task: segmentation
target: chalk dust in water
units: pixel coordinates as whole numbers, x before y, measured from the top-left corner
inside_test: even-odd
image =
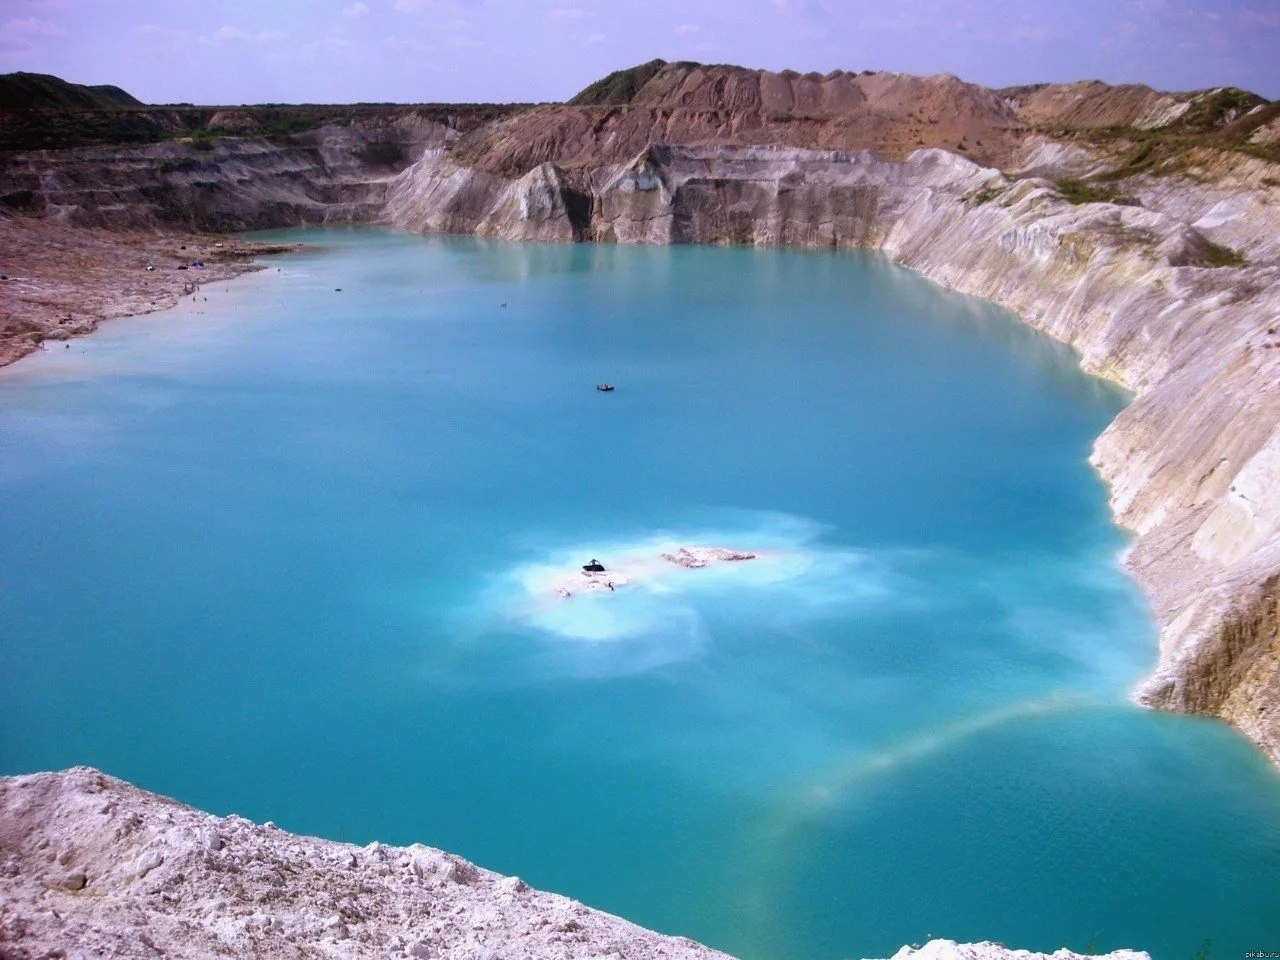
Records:
[[[433,844],[666,932],[684,934],[753,960],[886,955],[929,936],[996,940],[1037,949],[1138,946],[1160,957],[1231,956],[1280,944],[1280,781],[1255,750],[1219,723],[1137,711],[1126,692],[1155,659],[1153,626],[1115,559],[1124,547],[1086,455],[1125,398],[1078,373],[1073,356],[986,304],[947,293],[871,255],[735,249],[511,245],[359,229],[276,234],[317,244],[266,273],[202,290],[210,301],[124,322],[0,372],[0,771],[10,773],[88,763],[203,808],[346,840]],[[629,576],[626,589],[558,597],[549,589],[594,556]],[[680,544],[758,551],[758,559],[683,570],[656,558]]]

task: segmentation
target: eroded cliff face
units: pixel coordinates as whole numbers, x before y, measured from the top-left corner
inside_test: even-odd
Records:
[[[1006,305],[1033,326],[1077,349],[1084,369],[1120,382],[1137,396],[1098,441],[1092,461],[1108,483],[1117,520],[1138,534],[1126,561],[1151,598],[1161,629],[1159,665],[1136,695],[1144,703],[1172,710],[1224,715],[1280,762],[1280,648],[1275,587],[1280,558],[1280,186],[1266,186],[1251,159],[1207,154],[1180,178],[1133,182],[1143,204],[1067,203],[1054,183],[1035,177],[1012,177],[943,150],[920,150],[898,163],[872,153],[751,146],[650,146],[625,162],[579,172],[575,187],[564,172],[547,162],[517,180],[459,164],[443,153],[428,153],[389,186],[386,209],[389,222],[417,231],[452,230],[517,239],[872,247],[943,285]],[[1250,265],[1221,265],[1224,248],[1237,249]],[[1032,145],[1041,169],[1054,158],[1039,144]]]
[[[197,144],[173,141],[133,146],[92,146],[67,149],[0,152],[0,210],[76,225],[118,229],[173,228],[228,231],[330,222],[367,222],[380,216],[389,180],[429,149],[438,149],[459,135],[447,119],[432,119],[407,111],[398,117],[323,127],[274,142],[258,137],[225,137]]]

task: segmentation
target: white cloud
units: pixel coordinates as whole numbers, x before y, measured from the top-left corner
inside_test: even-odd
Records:
[[[779,13],[785,16],[826,19],[832,14],[820,0],[769,0]]]
[[[586,15],[586,11],[578,7],[559,6],[548,11],[548,16],[553,19],[563,20],[580,19]]]
[[[150,46],[156,45],[174,47],[191,44],[195,38],[191,31],[178,29],[151,23],[134,26],[133,32],[140,36],[151,38]]]
[[[485,6],[485,0],[395,0],[392,8],[397,12],[414,15],[429,14],[433,17],[433,26],[444,30],[455,29],[458,24],[467,24],[468,15]]]
[[[51,38],[58,38],[66,36],[66,32],[51,22],[31,16],[24,18],[13,18],[0,26],[0,49],[8,56],[29,57],[39,52],[39,42]]]
[[[1241,23],[1253,27],[1260,27],[1264,29],[1280,29],[1280,12],[1276,11],[1267,12],[1250,9],[1245,9],[1238,16]]]
[[[1046,26],[1030,22],[1020,22],[1013,27],[1009,39],[1014,42],[1026,42],[1039,43],[1048,40],[1051,34]]]
[[[677,36],[689,36],[698,33],[701,29],[699,25],[688,23],[683,23],[676,26],[672,32]]]
[[[188,30],[177,29],[162,25],[148,23],[135,26],[134,32],[141,35],[178,39],[191,39],[192,33]]]
[[[67,35],[65,30],[51,22],[32,16],[20,19],[12,19],[6,22],[0,29],[5,34],[11,37],[15,36],[30,37],[40,36],[53,37],[63,37]]]
[[[393,49],[418,53],[435,52],[434,47],[416,38],[397,35],[389,35],[382,38],[383,44]]]
[[[603,42],[607,39],[605,34],[596,32],[598,33],[591,33],[584,38],[584,41],[589,44],[595,44]]]
[[[205,44],[218,45],[227,42],[269,43],[283,39],[284,33],[277,31],[270,31],[255,33],[225,24],[211,35],[201,37],[200,42]]]
[[[337,56],[344,56],[350,53],[361,49],[360,45],[356,42],[340,36],[331,36],[302,44],[295,48],[291,45],[286,46],[287,55],[295,55],[301,58],[311,58]]]
[[[347,7],[342,10],[342,16],[346,19],[352,20],[361,19],[370,15],[371,11],[370,7],[366,3],[361,0]]]

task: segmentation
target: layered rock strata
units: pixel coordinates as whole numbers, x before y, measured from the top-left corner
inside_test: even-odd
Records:
[[[173,140],[137,145],[92,145],[69,149],[0,151],[0,273],[8,278],[0,289],[0,366],[29,354],[47,340],[59,341],[93,331],[101,320],[164,309],[199,286],[256,268],[247,257],[268,249],[201,233],[321,223],[362,223],[382,217],[386,191],[398,173],[428,150],[439,151],[473,125],[505,112],[496,108],[357,110],[355,118],[273,140],[258,136],[222,136],[202,143]],[[252,129],[263,121],[262,110],[214,112],[209,120],[220,130]],[[198,272],[175,272],[200,256],[206,268]]]
[[[639,960],[728,960],[727,956],[682,938],[662,936],[562,896],[531,890],[521,879],[489,872],[448,853],[416,844],[402,849],[374,843],[362,847],[294,835],[233,816],[220,819],[143,791],[86,767],[63,772],[0,779],[0,956],[12,959],[158,956],[194,960],[217,956],[291,958],[403,957],[412,960],[494,960],[596,958]],[[1008,950],[995,944],[965,945],[937,940],[919,949],[906,948],[894,960],[1041,960],[1045,955]],[[1110,960],[1149,960],[1147,954],[1118,950]],[[1060,951],[1053,960],[1080,960],[1076,954]]]
[[[190,229],[230,231],[315,223],[366,222],[380,216],[386,187],[392,177],[428,149],[438,149],[458,136],[447,123],[408,113],[382,122],[324,126],[278,142],[252,137],[221,137],[198,146],[174,140],[135,146],[88,146],[62,150],[25,150],[0,153],[0,209],[75,225],[129,229],[181,226]]]

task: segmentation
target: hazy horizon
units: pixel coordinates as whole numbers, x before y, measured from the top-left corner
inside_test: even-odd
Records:
[[[1174,0],[1083,0],[1071,5],[1034,0],[981,5],[973,0],[901,0],[891,7],[866,0],[754,0],[680,5],[672,0],[608,4],[595,0],[324,0],[318,3],[286,0],[270,5],[234,0],[204,5],[187,0],[142,0],[122,6],[98,0],[11,0],[0,34],[0,72],[49,73],[80,84],[116,84],[145,102],[224,104],[275,102],[519,102],[564,100],[602,75],[658,57],[802,72],[889,70],[917,74],[949,73],[990,87],[1092,79],[1178,90],[1237,85],[1269,98],[1280,97],[1280,5],[1273,0],[1178,2]]]

